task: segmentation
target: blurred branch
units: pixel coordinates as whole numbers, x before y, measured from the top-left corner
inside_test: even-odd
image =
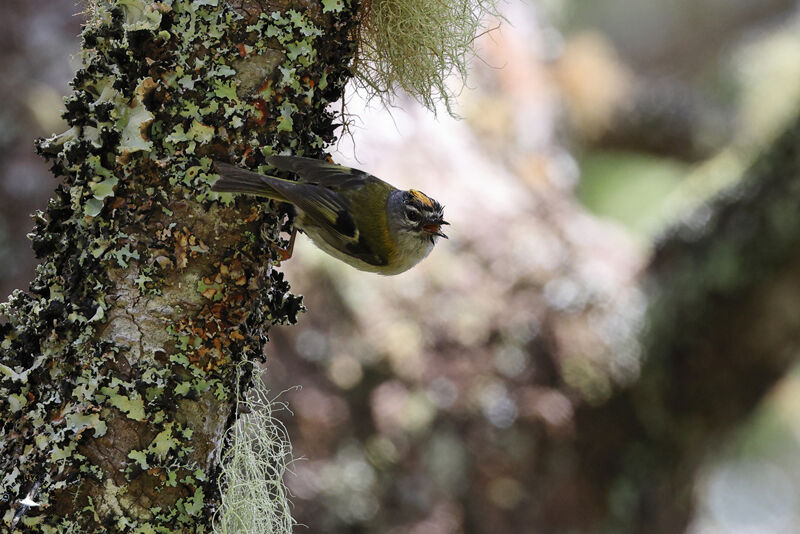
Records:
[[[762,0],[758,2],[747,0],[728,0],[724,2],[698,2],[690,0],[660,1],[632,4],[623,0],[612,0],[605,2],[574,2],[577,8],[572,17],[571,26],[597,28],[609,35],[626,63],[631,65],[636,71],[650,77],[670,76],[690,80],[719,65],[720,57],[726,55],[742,37],[787,19],[796,8],[795,0]]]
[[[576,415],[575,461],[571,479],[559,485],[578,494],[553,492],[545,505],[545,524],[582,527],[590,531],[675,533],[683,530],[691,517],[693,498],[691,490],[697,467],[724,434],[742,421],[791,365],[800,346],[800,181],[800,121],[796,121],[748,170],[742,183],[724,194],[662,240],[647,271],[645,284],[649,291],[648,327],[642,338],[645,357],[640,380],[602,406],[580,408]]]
[[[795,0],[765,0],[758,2],[739,2],[734,6],[727,2],[718,4],[716,9],[709,7],[707,3],[690,3],[692,8],[684,10],[682,14],[682,31],[677,32],[669,45],[655,52],[651,57],[640,57],[637,65],[652,72],[672,72],[687,77],[696,74],[718,59],[730,45],[748,31],[771,24],[788,16],[796,7]]]
[[[632,71],[619,56],[612,43],[604,35],[587,31],[571,37],[556,65],[555,72],[572,127],[586,146],[642,152],[689,161],[697,161],[708,157],[731,137],[730,112],[724,109],[722,104],[702,98],[694,86],[678,79],[670,78],[649,78]]]
[[[628,150],[693,162],[702,161],[730,139],[730,115],[725,113],[719,108],[701,100],[694,90],[687,85],[661,80],[636,84],[628,98],[618,106],[611,118],[608,127],[596,138],[590,141],[599,148]]]

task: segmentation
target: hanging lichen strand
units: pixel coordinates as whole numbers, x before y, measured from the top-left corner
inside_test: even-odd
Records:
[[[216,479],[218,441],[234,419],[236,394],[250,384],[252,362],[261,359],[270,324],[294,322],[302,304],[271,264],[272,249],[286,218],[257,204],[209,192],[211,157],[259,166],[267,155],[283,151],[318,156],[334,138],[333,116],[325,109],[340,96],[352,50],[349,37],[356,7],[346,0],[324,0],[319,4],[280,2],[280,11],[269,12],[260,1],[243,1],[233,9],[219,0],[104,0],[90,5],[91,18],[83,33],[83,66],[73,81],[74,92],[67,100],[68,131],[37,144],[62,180],[44,213],[38,214],[31,241],[41,262],[28,294],[17,290],[0,309],[0,416],[0,515],[5,528],[12,524],[27,532],[207,532],[219,498]]]

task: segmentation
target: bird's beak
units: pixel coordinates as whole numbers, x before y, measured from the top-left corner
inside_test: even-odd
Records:
[[[449,237],[441,231],[441,225],[447,225],[451,224],[445,221],[441,220],[440,221],[436,221],[423,226],[423,230],[431,234],[447,239]]]

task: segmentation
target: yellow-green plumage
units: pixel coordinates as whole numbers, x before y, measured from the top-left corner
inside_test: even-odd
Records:
[[[435,235],[445,235],[438,231],[439,224],[446,224],[441,219],[441,206],[417,191],[403,192],[376,177],[359,170],[312,159],[289,156],[273,156],[267,162],[278,169],[294,173],[298,177],[296,181],[256,173],[222,162],[214,163],[221,178],[212,187],[215,191],[253,194],[292,204],[297,208],[296,226],[301,229],[324,251],[359,269],[384,274],[396,274],[408,269],[427,255],[435,242],[429,230],[422,232],[421,227],[411,231],[404,227],[409,221],[400,221],[395,207],[402,197],[418,208],[433,212],[439,223],[431,218],[436,229]]]

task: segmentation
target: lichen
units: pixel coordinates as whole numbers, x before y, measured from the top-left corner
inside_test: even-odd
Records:
[[[1,515],[5,527],[16,523],[31,532],[208,532],[220,496],[215,474],[218,442],[234,420],[238,392],[246,391],[272,324],[294,323],[303,305],[271,262],[277,257],[273,247],[291,222],[279,209],[210,192],[212,158],[223,158],[257,168],[269,154],[287,152],[317,155],[334,139],[335,124],[327,106],[340,97],[352,48],[353,7],[348,1],[337,11],[307,13],[299,9],[255,14],[218,0],[98,0],[90,3],[92,18],[83,31],[83,65],[73,80],[73,94],[66,99],[68,132],[39,141],[36,147],[62,179],[44,213],[37,213],[31,243],[41,262],[28,292],[16,291],[0,309],[0,415],[0,494],[9,496]],[[27,496],[39,506],[23,507],[18,503]]]
[[[378,98],[390,106],[401,91],[411,96],[431,111],[435,111],[437,102],[443,102],[449,113],[453,114],[451,105],[454,97],[465,83],[469,59],[474,55],[473,44],[477,34],[486,27],[488,16],[498,16],[494,0],[367,0],[362,3],[357,39],[359,46],[353,69],[355,82],[370,96]],[[323,1],[326,10],[335,12],[345,5],[339,0]]]
[[[289,494],[281,481],[292,459],[290,442],[285,428],[275,416],[274,411],[287,408],[281,403],[273,400],[263,381],[256,380],[250,394],[241,403],[241,414],[235,426],[229,430],[223,445],[219,483],[223,497],[222,504],[215,517],[214,532],[218,534],[290,534],[294,523],[289,512]]]

